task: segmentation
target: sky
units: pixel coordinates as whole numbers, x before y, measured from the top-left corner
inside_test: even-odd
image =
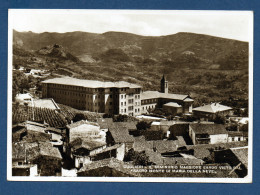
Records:
[[[60,33],[76,31],[80,31],[96,33],[103,33],[109,31],[127,32],[147,36],[157,36],[174,34],[180,32],[189,32],[209,35],[245,41],[250,41],[253,30],[253,16],[252,12],[244,11],[185,11],[163,10],[159,11],[151,10],[150,11],[144,10],[41,10],[11,9],[9,12],[9,28],[19,31],[30,31],[38,33],[45,32],[58,32]]]

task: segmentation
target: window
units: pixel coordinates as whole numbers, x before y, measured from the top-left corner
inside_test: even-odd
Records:
[[[124,102],[125,107],[126,106],[126,102]]]
[[[112,98],[112,95],[110,95],[110,98]]]
[[[121,96],[122,100],[124,97],[122,94]]]
[[[239,136],[238,141],[241,141],[241,138]]]
[[[123,102],[121,102],[121,106],[123,106]]]

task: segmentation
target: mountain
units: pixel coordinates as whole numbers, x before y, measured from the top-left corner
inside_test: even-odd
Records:
[[[127,59],[140,60],[150,59],[162,62],[170,62],[170,64],[179,64],[178,66],[189,68],[208,68],[217,63],[220,66],[214,66],[223,69],[246,69],[248,66],[248,43],[240,41],[206,35],[190,33],[185,33],[181,32],[176,34],[171,35],[154,37],[152,36],[144,36],[121,32],[108,32],[100,34],[76,31],[77,32],[55,33],[46,32],[42,33],[22,32],[13,31],[13,35],[14,43],[19,43],[25,50],[37,50],[48,45],[52,45],[55,43],[64,46],[72,55],[76,56],[80,59],[87,55],[88,57],[93,58],[102,59],[102,55],[107,61],[107,55],[113,58],[114,54],[118,59],[118,53],[116,52],[112,55],[114,49],[122,50],[120,55],[124,55],[125,57],[119,57],[118,61]],[[230,56],[232,59],[232,67],[230,64]],[[238,56],[239,60],[237,62],[236,60]]]
[[[29,68],[43,68],[51,72],[53,76],[67,75],[85,79],[95,79],[107,81],[115,81],[122,80],[142,85],[144,90],[158,90],[160,86],[160,81],[162,74],[166,75],[169,82],[169,91],[175,93],[191,94],[196,100],[198,104],[229,99],[230,96],[237,98],[248,99],[248,42],[245,42],[206,35],[182,32],[171,35],[154,37],[155,36],[144,36],[122,32],[107,32],[102,34],[83,32],[52,33],[48,32],[40,33],[13,31],[13,59],[14,65],[22,65]]]

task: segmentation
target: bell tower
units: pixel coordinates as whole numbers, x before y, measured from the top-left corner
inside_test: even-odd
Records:
[[[162,79],[161,80],[161,91],[159,92],[163,93],[167,93],[168,95],[168,81],[167,81],[165,76],[163,75]]]

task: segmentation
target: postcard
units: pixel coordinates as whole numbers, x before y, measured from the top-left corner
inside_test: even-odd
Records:
[[[189,182],[222,183],[252,183],[253,135],[253,12],[249,11],[137,10],[9,9],[8,21],[8,109],[7,180],[12,181],[87,181],[134,182]]]

